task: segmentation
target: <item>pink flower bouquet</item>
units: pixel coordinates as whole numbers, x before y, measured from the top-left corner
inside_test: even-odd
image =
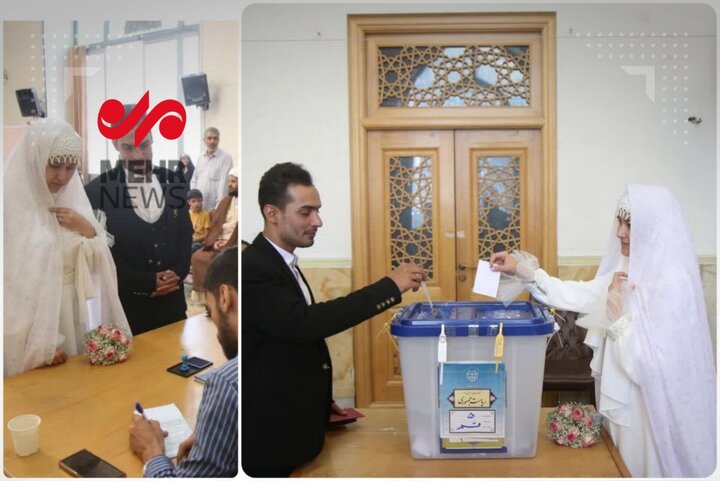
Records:
[[[109,365],[125,361],[128,357],[131,345],[131,341],[129,335],[121,329],[104,325],[100,325],[85,334],[85,356],[92,365]]]
[[[548,437],[557,444],[575,448],[590,447],[597,443],[599,436],[600,424],[593,416],[594,412],[581,404],[572,402],[561,404],[554,410],[549,413],[547,419]]]

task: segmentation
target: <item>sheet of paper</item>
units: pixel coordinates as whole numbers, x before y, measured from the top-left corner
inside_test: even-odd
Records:
[[[476,275],[473,288],[473,292],[479,294],[494,298],[496,298],[498,290],[500,278],[500,272],[494,272],[490,270],[490,265],[487,261],[479,260],[476,272]]]
[[[157,407],[144,409],[145,416],[149,419],[158,421],[163,429],[169,433],[165,440],[165,454],[171,458],[176,457],[178,449],[180,443],[186,439],[192,434],[192,430],[180,411],[174,403]]]

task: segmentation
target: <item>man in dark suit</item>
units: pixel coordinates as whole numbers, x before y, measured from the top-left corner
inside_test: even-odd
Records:
[[[181,283],[189,271],[192,235],[192,227],[186,202],[187,187],[182,176],[162,167],[152,167],[152,133],[148,134],[136,148],[133,141],[136,126],[125,136],[112,142],[118,151],[120,159],[114,168],[104,172],[86,186],[86,192],[93,208],[104,212],[106,219],[106,231],[115,238],[111,250],[117,268],[119,296],[134,335],[184,319],[187,307]],[[126,106],[126,115],[131,111],[133,106]]]
[[[386,277],[345,297],[322,303],[315,303],[311,291],[297,265],[295,248],[312,246],[317,230],[322,224],[319,216],[320,198],[309,173],[295,163],[276,164],[262,176],[259,189],[259,202],[264,220],[264,230],[242,254],[242,468],[250,476],[287,476],[297,467],[317,456],[322,448],[332,402],[332,373],[330,356],[324,339],[356,325],[401,302],[401,294],[409,289],[417,289],[425,276],[421,267],[402,263]]]

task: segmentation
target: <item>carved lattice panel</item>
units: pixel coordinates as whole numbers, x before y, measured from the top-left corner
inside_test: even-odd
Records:
[[[395,156],[390,158],[388,162],[390,190],[390,256],[393,269],[403,262],[412,262],[422,266],[429,277],[433,278],[433,220],[432,216],[433,198],[433,183],[432,158],[424,156]]]
[[[520,158],[515,156],[487,156],[477,158],[477,164],[478,174],[477,178],[478,232],[478,254],[480,259],[488,259],[492,253],[504,250],[509,251],[521,248],[520,225],[521,214],[520,209],[521,202],[520,179]]]
[[[386,107],[525,107],[531,105],[530,51],[529,46],[483,45],[449,46],[430,45],[424,46],[378,47],[379,106]]]

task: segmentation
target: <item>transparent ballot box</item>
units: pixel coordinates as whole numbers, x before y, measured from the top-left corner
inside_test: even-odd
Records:
[[[535,457],[542,390],[546,343],[554,328],[554,319],[543,307],[527,302],[514,302],[506,306],[499,302],[448,302],[411,304],[398,311],[391,322],[390,331],[398,340],[411,452],[412,458],[444,458]]]

